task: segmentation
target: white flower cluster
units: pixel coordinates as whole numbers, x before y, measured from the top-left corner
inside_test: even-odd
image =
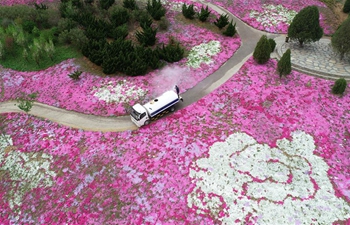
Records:
[[[52,160],[52,156],[44,153],[24,153],[19,151],[13,150],[9,150],[7,154],[5,154],[5,149],[12,146],[12,138],[8,135],[0,135],[0,170],[8,173],[12,182],[12,188],[9,192],[9,204],[12,210],[16,204],[16,206],[21,206],[23,197],[25,193],[35,188],[53,186],[52,178],[56,176],[55,172],[50,170],[50,161]]]
[[[132,86],[128,86],[126,80],[122,80],[117,83],[111,81],[105,84],[98,88],[93,88],[92,92],[94,96],[98,98],[98,99],[106,102],[109,103],[117,102],[118,103],[124,103],[128,102],[129,99],[137,99],[145,96],[147,92],[140,88],[138,88],[134,85]]]
[[[212,63],[212,56],[214,56],[220,52],[221,50],[221,45],[219,41],[211,40],[213,41],[211,41],[207,43],[203,43],[192,48],[189,53],[188,57],[187,66],[189,66],[195,68],[199,68],[201,63],[205,63],[208,64]]]
[[[203,213],[209,210],[211,215],[215,215],[224,224],[233,224],[238,221],[242,222],[249,217],[255,219],[254,224],[312,224],[316,223],[323,224],[331,224],[335,221],[344,220],[350,218],[350,205],[342,199],[336,197],[331,183],[327,176],[328,165],[324,162],[322,158],[313,154],[315,147],[313,137],[303,132],[297,131],[292,134],[293,140],[282,139],[277,141],[277,148],[271,148],[265,144],[259,144],[250,136],[244,133],[236,133],[229,136],[225,142],[217,142],[209,149],[209,157],[198,159],[195,163],[195,168],[190,170],[190,176],[196,181],[196,186],[187,198],[189,207],[198,207],[197,213]],[[222,217],[218,216],[220,211],[228,216]],[[222,208],[223,203],[227,204],[227,209]],[[219,201],[221,195],[224,202]]]
[[[287,9],[281,5],[267,5],[265,4],[261,7],[265,10],[262,12],[260,12],[252,10],[250,13],[250,17],[255,19],[259,22],[265,27],[277,26],[279,23],[283,22],[287,24],[290,24],[297,13],[296,11]]]

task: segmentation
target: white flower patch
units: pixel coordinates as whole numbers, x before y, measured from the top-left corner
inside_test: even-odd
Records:
[[[199,68],[201,63],[205,63],[208,64],[212,63],[212,56],[214,56],[220,52],[221,50],[221,45],[219,41],[214,40],[207,43],[203,43],[192,48],[189,53],[188,58],[187,65],[194,68]]]
[[[98,99],[106,102],[109,103],[117,102],[118,103],[126,103],[131,99],[138,99],[145,96],[147,92],[142,89],[137,87],[134,85],[128,85],[126,80],[121,80],[123,81],[119,81],[116,83],[111,81],[105,84],[98,88],[93,88],[92,92],[94,96],[98,98]]]
[[[52,159],[52,156],[44,153],[24,153],[19,151],[13,150],[9,150],[7,154],[5,154],[5,149],[12,146],[12,138],[8,135],[0,135],[0,171],[5,171],[9,176],[11,180],[12,185],[12,189],[8,192],[10,209],[14,209],[15,206],[21,206],[23,197],[27,192],[35,188],[42,187],[48,187],[53,185],[52,179],[56,176],[55,172],[50,170],[50,163]]]
[[[217,142],[209,149],[209,157],[198,159],[194,164],[194,168],[190,170],[190,176],[197,185],[187,197],[188,207],[196,209],[199,215],[208,212],[224,224],[241,224],[247,220],[256,224],[331,224],[335,221],[350,219],[350,205],[342,199],[337,197],[327,176],[328,166],[321,157],[314,155],[315,146],[313,138],[304,132],[297,131],[292,134],[292,141],[285,139],[277,141],[277,148],[272,148],[265,144],[259,144],[250,136],[244,133],[236,133],[229,136],[225,142]]]
[[[297,13],[296,11],[287,9],[281,5],[271,5],[264,4],[262,7],[264,11],[260,12],[252,10],[250,13],[250,17],[255,19],[259,22],[265,27],[269,27],[276,26],[280,23],[283,22],[287,24],[290,24]]]

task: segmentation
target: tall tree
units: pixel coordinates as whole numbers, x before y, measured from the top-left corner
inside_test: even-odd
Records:
[[[266,35],[263,35],[258,42],[254,50],[253,57],[255,61],[259,64],[263,64],[267,62],[270,58],[271,48],[268,40]]]
[[[284,75],[290,74],[292,69],[291,66],[291,51],[290,49],[286,49],[288,50],[286,51],[278,62],[277,66],[277,70],[279,74],[280,78]]]
[[[317,7],[315,6],[309,6],[304,8],[303,8],[294,18],[288,29],[288,35],[290,39],[299,41],[300,46],[303,46],[304,43],[313,42],[320,40],[323,34],[323,30],[320,26],[319,19],[319,11]]]
[[[342,60],[345,54],[350,52],[350,17],[348,17],[340,26],[335,32],[332,37],[331,42],[332,45],[334,50],[340,53],[340,57]]]
[[[343,8],[343,12],[345,13],[349,13],[350,11],[350,0],[346,0],[344,5]]]

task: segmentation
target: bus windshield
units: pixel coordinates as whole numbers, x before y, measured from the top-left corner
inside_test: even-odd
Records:
[[[133,110],[132,108],[131,115],[134,119],[138,121],[139,120],[140,120],[141,113],[137,112],[134,108]]]

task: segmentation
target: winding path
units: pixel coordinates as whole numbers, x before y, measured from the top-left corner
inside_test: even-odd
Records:
[[[228,61],[223,64],[218,70],[200,82],[193,88],[182,94],[185,101],[179,104],[178,108],[183,108],[199,100],[217,88],[231,78],[251,56],[258,41],[263,34],[267,35],[270,38],[277,38],[280,40],[284,38],[284,35],[266,33],[252,28],[223,8],[200,0],[196,0],[221,14],[228,14],[230,18],[236,22],[236,27],[241,39],[241,46]],[[137,128],[131,121],[129,116],[113,117],[107,117],[83,114],[58,108],[40,103],[35,102],[29,114],[56,122],[57,123],[71,127],[90,131],[115,132],[129,130],[136,130]],[[24,112],[17,107],[15,101],[9,101],[7,102],[0,102],[0,113],[19,112]]]

